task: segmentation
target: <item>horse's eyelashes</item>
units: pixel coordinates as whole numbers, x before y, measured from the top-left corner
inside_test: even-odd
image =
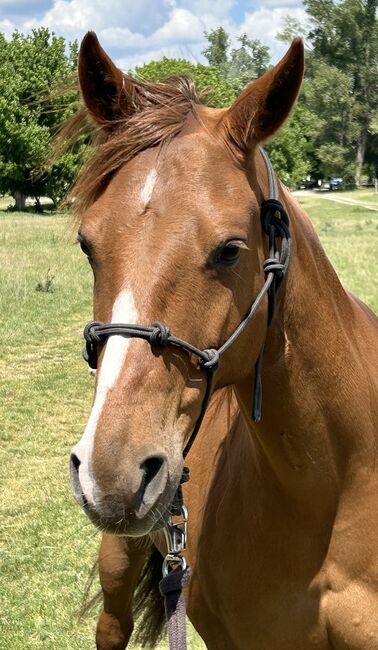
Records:
[[[218,248],[215,254],[215,264],[223,266],[232,266],[238,262],[240,255],[241,248],[243,248],[246,246],[243,246],[244,242],[240,240],[230,240]]]

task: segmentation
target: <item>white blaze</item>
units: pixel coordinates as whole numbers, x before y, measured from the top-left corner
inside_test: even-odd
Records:
[[[156,169],[152,169],[148,174],[144,185],[141,192],[141,200],[144,208],[150,201],[157,177],[157,173]]]
[[[124,365],[130,343],[130,339],[123,336],[114,335],[108,339],[99,373],[95,400],[83,436],[72,452],[80,459],[79,476],[82,489],[89,503],[94,504],[94,482],[91,469],[94,440],[98,422],[109,390],[114,386]],[[138,321],[134,300],[131,292],[124,290],[117,297],[113,305],[111,322],[134,324]]]

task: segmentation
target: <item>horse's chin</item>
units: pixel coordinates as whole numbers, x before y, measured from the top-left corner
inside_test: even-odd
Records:
[[[134,512],[130,512],[124,511],[121,516],[106,512],[100,512],[94,508],[87,505],[83,508],[86,514],[95,527],[103,533],[119,536],[136,537],[144,536],[152,532],[158,531],[163,527],[164,523],[159,512],[152,508],[145,516],[140,517]]]

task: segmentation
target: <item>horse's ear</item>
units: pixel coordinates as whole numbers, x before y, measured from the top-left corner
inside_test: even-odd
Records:
[[[303,76],[304,64],[304,48],[301,38],[294,38],[290,48],[278,64],[249,86],[244,91],[225,114],[223,120],[227,134],[242,152],[246,153],[256,144],[268,138],[276,132],[291,112],[298,94]]]
[[[112,61],[101,46],[94,32],[88,32],[82,41],[79,54],[78,71],[80,86],[84,102],[91,116],[96,123],[107,130],[112,130],[120,119],[127,114],[134,88],[129,88],[131,82]]]

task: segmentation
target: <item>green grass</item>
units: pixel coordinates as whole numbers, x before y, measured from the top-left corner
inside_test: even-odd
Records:
[[[311,196],[296,196],[297,199],[310,216],[324,247],[337,271],[340,278],[345,286],[362,299],[374,310],[378,312],[378,293],[376,279],[375,261],[377,254],[378,230],[378,212],[367,210],[355,205],[348,205],[322,199],[312,194]],[[376,200],[371,202],[373,206],[378,208],[378,195],[374,195]]]
[[[370,204],[378,208],[378,194],[376,193],[374,188],[370,187],[369,188],[357,189],[346,191],[336,191],[332,193],[337,197],[353,199],[354,201],[358,201],[369,205]]]
[[[91,273],[67,228],[67,217],[2,212],[0,216],[0,321],[1,330],[0,381],[1,424],[0,431],[0,479],[1,491],[0,516],[2,524],[0,530],[0,647],[6,650],[88,650],[94,647],[95,611],[80,625],[77,619],[86,580],[96,556],[99,540],[98,534],[73,502],[68,479],[68,459],[70,447],[80,438],[90,406],[93,382],[80,356],[82,326],[91,316]],[[378,298],[373,277],[375,267],[374,242],[377,238],[378,213],[305,196],[298,198],[311,215],[328,253],[345,283],[373,307],[378,308]],[[190,648],[197,649],[204,646],[190,631]],[[36,290],[37,285],[47,288],[46,279],[54,276],[49,291]]]

